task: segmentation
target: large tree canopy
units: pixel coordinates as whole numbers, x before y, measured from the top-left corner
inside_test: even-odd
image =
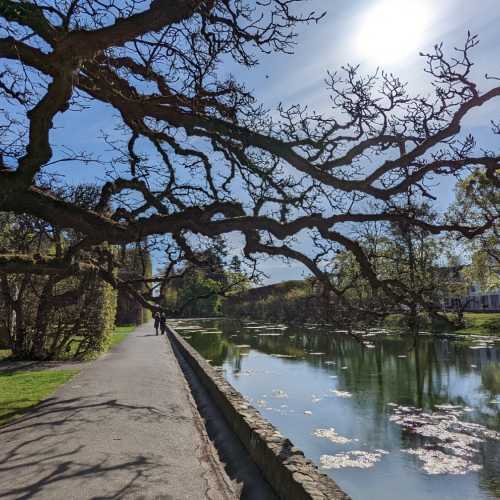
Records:
[[[478,169],[493,186],[499,187],[499,153],[477,149],[473,138],[460,132],[468,114],[500,96],[497,80],[490,78],[491,87],[484,91],[471,79],[471,52],[479,40],[469,35],[464,47],[447,57],[440,46],[425,56],[427,73],[433,78],[432,94],[412,97],[398,77],[381,72],[364,77],[354,65],[327,76],[331,107],[318,114],[299,104],[270,113],[263,109],[243,83],[225,75],[224,65],[230,60],[247,68],[257,64],[261,53],[293,51],[297,24],[318,22],[323,16],[307,12],[307,2],[295,0],[100,0],[0,0],[1,114],[0,211],[30,215],[81,236],[63,255],[37,259],[0,255],[0,271],[58,273],[62,267],[71,265],[80,252],[103,243],[126,244],[162,236],[171,252],[173,244],[188,258],[193,256],[192,235],[209,238],[238,231],[244,238],[244,253],[249,257],[265,254],[298,260],[327,285],[332,286],[325,265],[339,249],[351,251],[371,285],[404,303],[412,293],[401,281],[379,277],[356,239],[356,225],[374,221],[416,226],[434,234],[452,232],[472,239],[497,223],[489,214],[470,222],[436,217],[431,223],[405,202],[407,195],[433,199],[429,181],[438,176],[459,176]],[[43,174],[55,160],[51,135],[56,115],[77,111],[91,100],[114,109],[123,139],[108,139],[118,154],[111,169],[103,167],[97,205],[87,209],[56,194]],[[103,276],[119,287],[112,273],[108,255]],[[298,236],[311,242],[307,251],[295,244]],[[88,156],[75,157],[83,168]]]

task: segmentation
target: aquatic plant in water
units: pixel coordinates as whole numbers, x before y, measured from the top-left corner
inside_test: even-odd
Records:
[[[272,391],[272,397],[279,399],[287,399],[288,397],[288,395],[284,390],[280,389],[276,389]]]
[[[384,455],[389,453],[384,450],[375,450],[374,452],[370,452],[355,450],[357,451],[351,451],[335,454],[337,455],[322,455],[320,458],[320,464],[322,468],[327,469],[354,468],[360,468],[364,469],[373,467],[376,463],[380,461],[383,456]]]
[[[478,471],[483,467],[460,457],[446,454],[438,450],[423,448],[414,449],[402,450],[404,452],[418,457],[423,463],[422,469],[428,474],[432,475],[443,474],[463,475],[471,471]]]
[[[422,469],[429,474],[463,474],[481,469],[480,465],[473,463],[471,459],[479,453],[478,445],[488,440],[500,440],[500,433],[489,429],[479,424],[460,420],[459,417],[470,408],[450,404],[434,406],[438,411],[427,413],[414,407],[396,406],[389,420],[394,423],[401,426],[407,431],[428,439],[423,448],[401,450],[411,455],[417,456],[423,463]]]
[[[312,433],[315,437],[328,439],[330,441],[336,444],[346,444],[352,442],[352,439],[342,436],[338,435],[333,427],[328,429],[317,429]]]
[[[346,391],[342,391],[334,389],[330,389],[329,391],[334,394],[338,397],[345,398],[351,398],[352,396],[352,394]]]

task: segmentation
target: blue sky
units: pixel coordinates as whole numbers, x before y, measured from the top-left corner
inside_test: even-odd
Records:
[[[297,103],[308,104],[313,109],[322,110],[329,106],[328,95],[325,89],[324,80],[327,70],[334,70],[347,63],[360,64],[363,71],[370,72],[378,67],[396,74],[408,83],[409,88],[416,93],[426,93],[430,91],[419,52],[431,51],[435,43],[443,42],[446,49],[462,45],[469,31],[480,36],[480,44],[473,52],[475,65],[474,74],[484,90],[493,84],[484,80],[485,73],[500,75],[500,64],[498,54],[500,47],[500,0],[494,0],[412,0],[317,0],[309,3],[316,12],[327,10],[327,18],[317,26],[303,27],[294,55],[265,58],[257,69],[240,73],[263,102],[272,110],[280,102],[288,104]],[[500,119],[500,102],[473,113],[467,123],[469,129],[485,147],[493,147],[498,138],[494,138],[490,132],[489,123],[492,118]],[[303,277],[304,269],[299,265],[288,265],[273,259],[268,259],[261,267],[270,276],[268,283]],[[440,179],[435,191],[440,208],[444,209],[454,198],[454,179]],[[401,43],[402,47],[395,47],[405,31],[411,34],[411,40]],[[378,32],[383,41],[375,40],[373,48],[368,43]],[[393,12],[393,19],[387,19],[382,16]],[[417,17],[417,26],[412,28],[412,19]],[[387,49],[380,53],[381,48]]]
[[[419,51],[430,51],[435,43],[444,42],[446,48],[463,45],[468,30],[480,36],[481,44],[474,50],[475,75],[482,89],[490,88],[493,83],[484,81],[484,73],[500,76],[500,66],[498,54],[500,47],[500,0],[348,0],[313,0],[305,3],[307,10],[327,11],[327,16],[319,24],[301,27],[294,55],[263,56],[259,66],[250,70],[229,64],[224,68],[246,84],[266,107],[273,109],[281,102],[285,104],[302,103],[318,111],[328,110],[328,95],[323,84],[327,70],[334,70],[347,63],[361,64],[362,72],[369,72],[379,67],[396,74],[406,81],[413,92],[426,93],[430,90]],[[113,134],[112,112],[99,104],[78,114],[78,133],[76,133],[71,113],[58,117],[55,124],[59,127],[53,138],[57,144],[98,152],[104,157],[110,155],[100,138],[100,129]],[[500,119],[500,102],[472,114],[466,125],[486,147],[493,144],[488,125],[491,119]],[[288,266],[270,258],[261,267],[270,276],[268,282],[273,282],[301,277],[304,271],[297,265]],[[440,206],[444,209],[453,198],[453,181],[441,181],[436,190]],[[89,180],[95,176],[104,177],[97,167],[90,167],[84,175],[76,174],[69,163],[63,170],[68,177]],[[238,247],[238,238],[233,243]]]

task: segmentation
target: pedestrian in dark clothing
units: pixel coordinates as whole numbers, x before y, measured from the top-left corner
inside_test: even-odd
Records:
[[[154,326],[156,333],[157,336],[159,332],[160,322],[160,313],[158,312],[157,311],[154,315]]]
[[[161,313],[160,318],[160,325],[161,335],[166,334],[166,315],[165,313]]]

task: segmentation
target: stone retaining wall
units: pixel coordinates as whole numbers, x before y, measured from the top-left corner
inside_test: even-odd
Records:
[[[324,474],[320,473],[317,467],[309,460],[305,458],[303,452],[294,446],[291,441],[281,435],[277,429],[260,415],[225,379],[222,374],[217,371],[194,349],[169,326],[169,337],[196,374],[205,388],[249,453],[279,497],[285,500],[347,500],[351,498],[343,492],[334,481]]]

